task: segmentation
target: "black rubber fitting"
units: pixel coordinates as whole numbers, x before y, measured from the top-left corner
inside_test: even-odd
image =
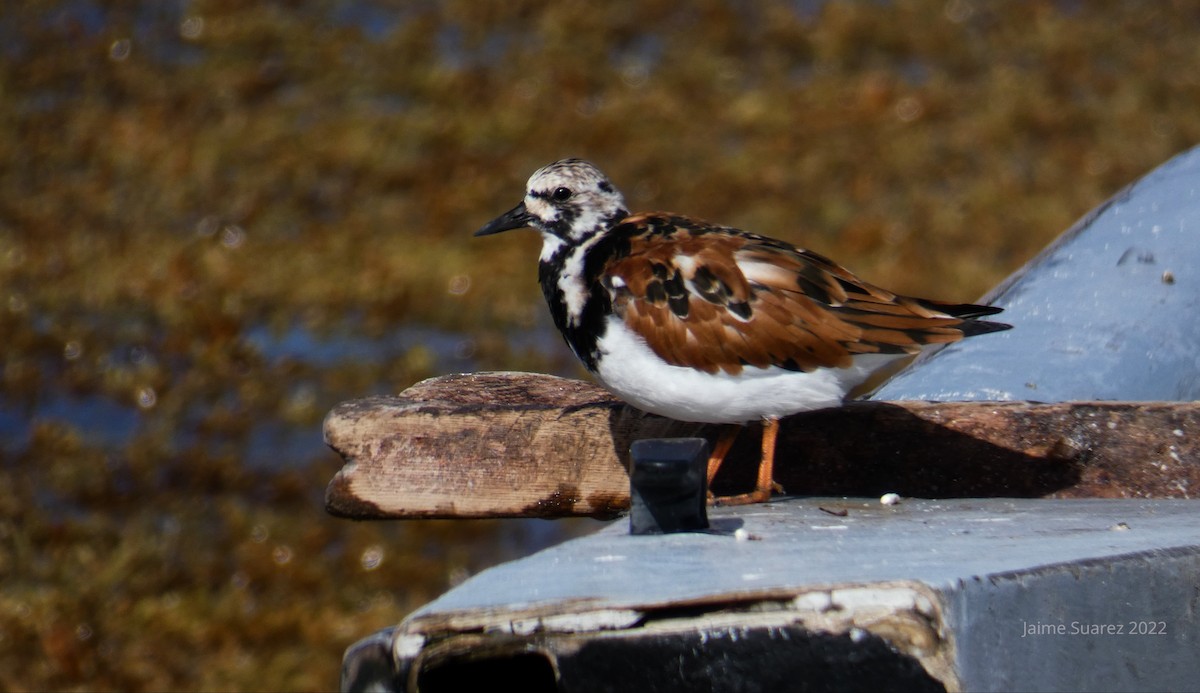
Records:
[[[706,530],[709,526],[707,515],[707,472],[708,442],[702,438],[642,439],[633,443],[630,450],[631,464],[631,498],[630,533],[634,535],[647,535]]]

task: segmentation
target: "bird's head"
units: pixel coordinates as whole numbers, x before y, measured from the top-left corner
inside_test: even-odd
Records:
[[[483,236],[523,227],[532,227],[540,231],[548,243],[555,238],[558,243],[577,244],[607,229],[628,214],[622,194],[614,187],[600,170],[590,163],[579,159],[565,159],[548,165],[535,172],[527,182],[525,198],[513,209],[490,222],[475,232],[474,236]]]

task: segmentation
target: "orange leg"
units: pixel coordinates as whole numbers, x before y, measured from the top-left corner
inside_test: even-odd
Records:
[[[736,439],[742,428],[741,424],[726,424],[723,429],[708,460],[707,475],[707,481],[710,486],[724,460]]]
[[[773,479],[773,473],[775,449],[779,426],[778,418],[763,418],[762,452],[754,492],[716,499],[719,504],[726,505],[738,505],[764,502],[770,499],[772,491],[779,488]]]

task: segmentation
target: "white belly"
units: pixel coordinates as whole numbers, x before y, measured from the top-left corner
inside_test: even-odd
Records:
[[[711,374],[689,368],[670,365],[661,361],[645,343],[616,318],[610,318],[605,335],[598,343],[601,356],[596,374],[604,385],[628,403],[642,410],[683,421],[711,423],[739,423],[841,405],[845,393],[865,380],[872,371],[897,357],[893,355],[866,355],[857,357],[852,367],[844,369],[821,369],[811,372],[798,372],[775,367],[764,368],[746,367],[736,376],[721,372]]]

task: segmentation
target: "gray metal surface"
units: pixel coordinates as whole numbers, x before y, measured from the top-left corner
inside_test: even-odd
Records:
[[[1013,330],[962,341],[922,359],[871,396],[875,399],[1072,401],[1077,400],[1197,400],[1200,393],[1200,147],[1178,155],[1094,210],[984,299],[1006,309],[998,318],[1015,326]]]
[[[709,520],[725,533],[686,533],[646,537],[629,535],[627,522],[617,521],[597,533],[547,549],[535,555],[486,570],[411,614],[410,621],[438,612],[516,610],[541,604],[588,603],[594,609],[639,609],[665,604],[700,601],[716,596],[798,590],[831,584],[918,581],[937,588],[950,588],[961,581],[1119,555],[1189,548],[1200,553],[1197,506],[1189,501],[989,499],[943,500],[908,500],[891,507],[874,500],[794,499],[768,505],[713,509]],[[737,526],[750,536],[739,541],[731,532]],[[833,516],[819,508],[848,511],[846,517]]]
[[[958,677],[964,690],[1021,691],[1186,691],[1200,688],[1200,659],[1196,658],[1200,627],[1195,610],[1196,589],[1200,578],[1200,556],[1195,545],[1186,549],[1151,551],[1106,559],[1077,562],[965,582],[950,596],[945,625],[954,634]]]
[[[1200,532],[1196,528],[1196,506],[1190,501],[988,499],[943,501],[907,500],[890,507],[873,500],[794,499],[765,506],[714,510],[711,519],[719,533],[632,537],[619,521],[594,534],[482,572],[411,615],[396,633],[396,670],[418,671],[423,642],[453,643],[456,633],[469,640],[461,664],[439,664],[454,671],[491,638],[511,656],[537,651],[556,662],[555,669],[566,673],[579,664],[580,643],[628,638],[636,654],[639,642],[698,642],[682,649],[702,658],[707,640],[716,654],[727,639],[785,633],[783,640],[823,633],[868,645],[882,636],[899,657],[913,657],[933,679],[953,690],[1189,690],[1200,677],[1200,659],[1194,656],[1200,632],[1195,586],[1200,582]],[[713,673],[771,652],[770,644],[760,653],[714,655]],[[825,674],[814,673],[793,685],[829,687]],[[758,690],[751,681],[721,684],[719,690]],[[584,690],[609,690],[605,681],[589,681]],[[692,615],[668,618],[669,628],[656,613],[680,613]],[[855,668],[816,669],[844,676]],[[654,671],[661,664],[649,657],[644,670]],[[863,683],[852,677],[840,681],[854,688]],[[682,684],[662,690],[688,690]]]

